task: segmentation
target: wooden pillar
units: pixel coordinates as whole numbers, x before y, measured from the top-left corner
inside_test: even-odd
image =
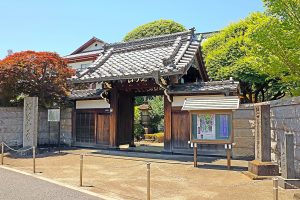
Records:
[[[164,97],[164,151],[167,152],[171,152],[172,150],[172,130],[172,108],[171,101],[170,103],[165,95]]]
[[[131,139],[129,146],[130,144],[130,147],[135,147],[134,140],[134,97],[131,93],[130,96],[130,106],[129,104],[130,108],[129,107],[130,111],[130,127],[131,125],[130,129]]]
[[[198,166],[197,162],[198,158],[198,150],[197,143],[195,143],[193,144],[194,154],[194,167],[197,167]]]
[[[111,91],[110,102],[110,147],[113,148],[117,147],[118,145],[117,139],[118,123],[117,124],[118,116],[118,96],[119,96],[117,88],[113,88]]]

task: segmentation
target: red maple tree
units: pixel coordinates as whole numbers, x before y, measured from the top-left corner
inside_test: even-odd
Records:
[[[71,77],[75,72],[74,70],[68,67],[66,61],[56,53],[48,52],[23,51],[8,56],[2,60],[0,60],[0,86],[2,99],[6,102],[16,101],[19,96],[38,96],[40,105],[47,107],[53,105],[54,102],[61,103],[66,96],[69,90],[67,82],[67,79]]]

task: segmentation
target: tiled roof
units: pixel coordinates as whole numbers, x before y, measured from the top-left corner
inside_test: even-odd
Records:
[[[180,84],[170,85],[167,90],[167,93],[170,94],[178,95],[183,94],[218,94],[239,95],[239,82],[229,81],[231,80],[228,80],[224,81],[218,81],[204,82],[192,83]],[[69,97],[71,99],[87,99],[100,98],[100,94],[105,90],[101,89],[87,89],[85,90],[74,90]]]
[[[105,42],[95,37],[93,37],[85,43],[69,55],[74,55],[79,53],[81,52],[86,48],[95,42],[105,43]]]
[[[68,97],[71,99],[88,99],[99,98],[101,93],[104,91],[101,89],[86,89],[84,90],[74,90],[72,91],[70,96]]]
[[[193,29],[183,32],[166,35],[147,38],[125,42],[110,44],[105,45],[103,51],[93,64],[89,68],[73,79],[74,82],[88,82],[101,81],[116,80],[138,78],[151,78],[158,73],[162,76],[166,76],[186,73],[186,72],[193,62],[196,53],[200,46],[200,42],[194,33]]]
[[[239,82],[235,82],[230,80],[225,80],[227,81],[221,81],[201,82],[196,83],[178,84],[169,86],[168,91],[169,94],[191,94],[195,93],[199,94],[204,93],[226,93],[233,94],[237,95],[239,92]]]
[[[70,59],[82,56],[86,56],[95,55],[95,54],[100,55],[100,53],[104,50],[91,50],[93,51],[89,51],[80,53],[77,54],[64,56],[64,58],[69,59]]]

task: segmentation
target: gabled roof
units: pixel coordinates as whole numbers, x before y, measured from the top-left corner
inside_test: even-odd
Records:
[[[146,78],[152,78],[158,74],[161,76],[182,75],[186,73],[189,67],[192,65],[197,53],[199,53],[200,46],[200,42],[194,33],[194,28],[188,31],[160,36],[152,37],[136,40],[105,45],[103,51],[93,64],[86,70],[73,79],[74,82],[90,82],[129,79]]]
[[[80,53],[85,49],[95,42],[105,43],[105,42],[95,37],[93,37],[85,43],[69,55],[72,55]]]

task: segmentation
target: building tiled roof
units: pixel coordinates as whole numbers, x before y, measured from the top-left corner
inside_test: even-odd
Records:
[[[91,50],[93,51],[89,51],[80,53],[77,54],[64,56],[64,58],[69,59],[70,59],[82,56],[89,56],[97,54],[97,58],[100,54],[100,52],[101,54],[103,50]]]
[[[85,43],[69,55],[74,55],[80,53],[86,48],[95,42],[105,43],[105,42],[95,37],[93,37]]]
[[[186,72],[193,62],[197,51],[200,47],[200,42],[194,33],[193,29],[183,32],[166,35],[147,38],[125,42],[110,44],[105,45],[103,51],[93,64],[87,69],[72,79],[75,82],[89,82],[140,78],[152,78],[157,72],[161,76],[167,76],[181,74],[185,74]]]
[[[177,95],[184,94],[222,94],[235,95],[239,95],[240,88],[239,87],[239,82],[235,82],[230,80],[225,80],[227,81],[222,81],[200,82],[194,83],[178,84],[170,85],[167,90],[168,95],[169,94]],[[74,100],[79,99],[88,99],[101,98],[101,93],[105,90],[101,89],[86,89],[84,90],[73,90],[70,95],[69,98]]]
[[[86,89],[84,90],[73,90],[69,96],[70,99],[87,99],[100,98],[100,96],[103,91],[103,89]]]
[[[239,91],[239,82],[235,82],[230,80],[225,80],[227,81],[219,81],[201,82],[193,83],[181,84],[177,84],[169,86],[168,91],[169,94],[191,94],[195,93],[200,94],[202,93],[207,94],[219,93],[230,94],[238,95]]]

